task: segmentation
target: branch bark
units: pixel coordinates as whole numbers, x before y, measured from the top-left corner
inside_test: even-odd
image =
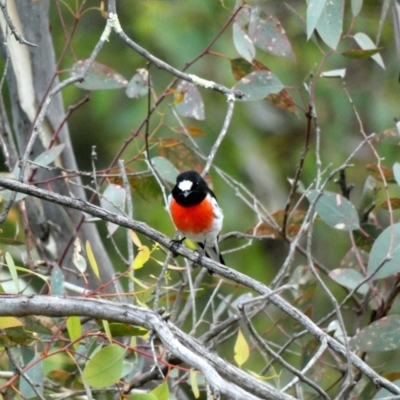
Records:
[[[143,327],[156,333],[169,352],[190,366],[202,372],[215,394],[223,395],[232,400],[294,400],[293,397],[279,392],[243,372],[233,368],[230,364],[218,357],[210,354],[206,348],[192,338],[188,339],[187,335],[162,318],[163,317],[152,310],[126,304],[117,304],[103,300],[80,298],[63,298],[51,296],[30,296],[6,295],[0,297],[0,315],[19,317],[31,315],[42,315],[51,317],[82,316],[119,322]],[[207,355],[219,363],[219,368],[228,368],[224,374],[229,381],[225,380],[213,365],[209,363],[205,355]],[[251,390],[244,390],[240,387],[245,381]],[[257,391],[263,393],[263,397],[257,397],[250,393]],[[183,338],[183,343],[178,338]],[[191,342],[191,347],[186,345]]]

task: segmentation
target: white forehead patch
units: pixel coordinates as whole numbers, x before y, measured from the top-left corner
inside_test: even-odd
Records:
[[[178,184],[178,188],[182,191],[190,191],[193,185],[193,182],[189,180],[183,180]]]

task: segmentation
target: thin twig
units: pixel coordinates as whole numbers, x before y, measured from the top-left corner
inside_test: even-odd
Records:
[[[8,346],[4,346],[5,349],[11,364],[18,372],[21,377],[23,377],[35,393],[38,398],[42,400],[46,400],[44,396],[39,392],[38,388],[35,383],[32,380],[24,371],[19,364],[12,353],[12,351]]]
[[[207,162],[201,174],[203,177],[208,174],[214,159],[219,148],[222,142],[225,137],[232,119],[234,106],[235,102],[235,97],[232,95],[228,95],[227,99],[228,107],[224,122],[220,133],[217,138],[217,139],[212,147],[208,157]]]
[[[38,45],[28,41],[21,36],[18,32],[11,18],[8,13],[6,2],[5,0],[0,0],[0,7],[7,24],[15,38],[19,43],[27,45],[33,47],[38,47],[36,46]]]

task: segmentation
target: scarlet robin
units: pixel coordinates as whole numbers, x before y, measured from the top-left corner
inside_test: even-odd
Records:
[[[189,239],[195,242],[204,250],[206,255],[212,259],[225,265],[224,261],[219,251],[218,244],[218,236],[222,227],[223,217],[222,211],[218,205],[216,198],[212,190],[208,186],[205,180],[196,171],[190,170],[177,175],[176,184],[168,198],[170,215],[177,230]]]

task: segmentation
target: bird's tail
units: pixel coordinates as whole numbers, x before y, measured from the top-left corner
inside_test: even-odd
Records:
[[[218,245],[216,242],[213,247],[205,245],[202,243],[198,243],[198,244],[205,252],[206,256],[207,256],[213,260],[218,262],[224,265],[226,265],[222,256],[219,250]]]

